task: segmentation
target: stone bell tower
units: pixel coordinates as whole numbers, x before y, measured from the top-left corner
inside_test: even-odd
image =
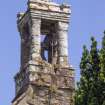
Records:
[[[73,105],[74,81],[74,72],[73,68],[70,67],[68,61],[68,33],[69,19],[71,14],[70,7],[70,6],[62,4],[63,5],[57,4],[48,0],[28,0],[28,4],[27,11],[23,13],[19,13],[17,16],[17,24],[21,39],[21,65],[20,70],[16,75],[15,77],[16,95],[12,102],[12,105]]]

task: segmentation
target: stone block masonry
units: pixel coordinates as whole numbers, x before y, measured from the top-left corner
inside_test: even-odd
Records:
[[[73,99],[74,93],[74,69],[69,66],[68,57],[68,33],[69,21],[71,14],[71,10],[70,6],[62,4],[62,5],[54,3],[49,0],[28,0],[28,4],[27,11],[23,13],[19,13],[17,16],[17,24],[21,39],[21,64],[20,71],[15,75],[15,79],[16,95],[12,102],[12,105],[74,105],[74,97]],[[40,39],[43,38],[43,40]]]

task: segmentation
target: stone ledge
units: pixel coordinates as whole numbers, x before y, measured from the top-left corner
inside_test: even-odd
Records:
[[[35,3],[31,2],[28,4],[28,8],[31,9],[29,8],[34,9],[45,10],[49,11],[58,12],[71,13],[70,8],[70,6],[64,5],[65,4],[59,5],[55,4],[57,5],[51,3],[41,2],[33,2]]]

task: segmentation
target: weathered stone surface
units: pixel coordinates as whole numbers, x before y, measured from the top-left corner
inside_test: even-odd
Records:
[[[66,89],[59,89],[55,92],[53,91],[51,92],[50,88],[42,86],[43,87],[37,87],[33,85],[30,85],[30,88],[29,86],[25,93],[25,95],[23,94],[18,97],[18,101],[16,100],[14,100],[14,104],[12,105],[24,105],[22,104],[27,105],[28,103],[28,105],[32,104],[33,105],[50,105],[48,104],[53,105],[74,105],[72,104],[71,104],[72,98],[71,100],[72,94],[72,90],[70,93],[70,90]]]
[[[67,38],[68,40],[67,36],[68,28],[68,23],[60,22],[58,24],[58,31],[57,29],[58,33],[58,37],[59,43],[58,41],[59,45],[58,49],[59,47],[58,52],[59,58],[59,62],[62,66],[62,64],[67,64],[68,60],[67,57],[68,59],[68,45]]]
[[[21,14],[22,13],[18,14],[18,20],[17,22],[20,33],[21,39],[21,67],[19,73],[17,73],[15,77],[16,89],[16,96],[12,103],[12,105],[74,105],[73,95],[74,93],[74,72],[72,68],[70,68],[68,60],[68,42],[67,44],[68,38],[68,28],[70,13],[69,8],[70,10],[70,7],[66,5],[61,5],[51,2],[48,1],[50,0],[29,0],[28,4],[28,8],[26,12]],[[43,36],[43,40],[41,40],[41,36]]]
[[[29,3],[29,8],[34,9],[39,9],[44,10],[57,12],[61,12],[70,13],[70,11],[69,6],[65,5],[59,5],[55,3],[51,2],[49,2],[42,0],[44,1],[39,0],[39,1],[30,0]]]

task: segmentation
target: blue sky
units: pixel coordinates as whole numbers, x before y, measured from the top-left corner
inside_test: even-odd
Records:
[[[16,19],[16,15],[19,11],[23,11],[27,8],[26,7],[27,0],[19,0],[21,1],[15,0],[1,0],[0,5],[0,85],[0,105],[11,105],[11,101],[15,95],[14,84],[13,76],[18,72],[20,65],[20,39],[19,34],[17,30]],[[75,69],[76,73],[76,80],[78,80],[80,76],[79,73],[79,64],[81,56],[82,51],[82,47],[85,43],[89,49],[90,41],[90,37],[93,36],[98,40],[100,46],[101,39],[103,34],[102,33],[105,29],[105,0],[65,0],[71,5],[72,10],[72,14],[70,22],[69,35],[69,44],[70,64],[72,64]]]

